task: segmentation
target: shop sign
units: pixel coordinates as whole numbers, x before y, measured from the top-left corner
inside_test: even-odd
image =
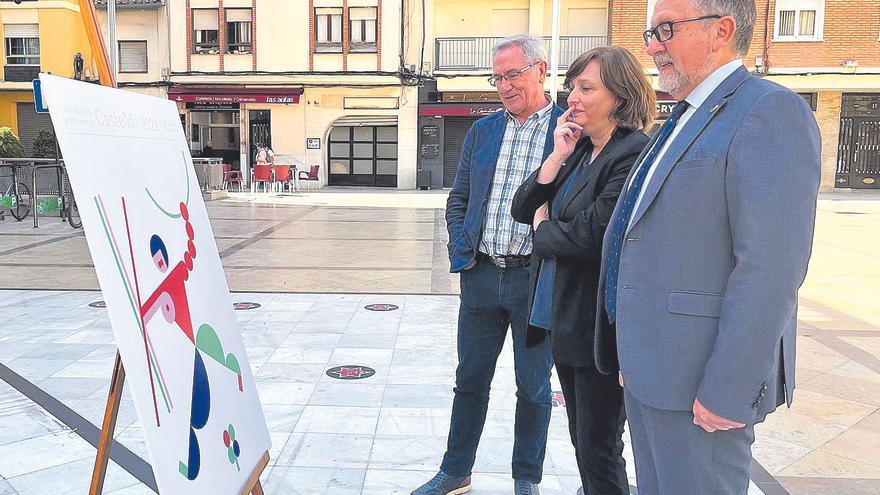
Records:
[[[203,95],[183,94],[174,96],[174,101],[180,101],[197,103],[230,104],[253,103],[264,103],[269,104],[273,103],[290,104],[295,104],[299,102],[299,95],[285,96],[249,95]]]
[[[474,117],[478,118],[494,114],[496,112],[503,110],[502,104],[485,103],[483,104],[445,104],[421,105],[419,111],[419,115],[424,116],[457,116]]]
[[[665,101],[658,100],[656,103],[656,111],[658,119],[664,119],[668,118],[677,102],[673,100]]]
[[[307,138],[307,149],[320,149],[321,145],[320,144],[320,138]]]
[[[240,110],[240,105],[236,103],[229,103],[195,102],[185,103],[187,109],[194,110],[208,110],[212,111],[229,110]]]

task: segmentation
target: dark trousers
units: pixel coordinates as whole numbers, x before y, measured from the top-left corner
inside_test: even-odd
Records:
[[[585,495],[629,495],[629,487],[623,454],[624,444],[622,438],[626,416],[623,403],[623,390],[619,385],[617,375],[603,375],[594,367],[573,367],[556,364],[556,369],[565,400],[570,434],[575,453]]]
[[[693,411],[673,411],[654,408],[641,402],[629,393],[625,391],[625,402],[628,416],[637,476],[638,495],[746,495],[748,491],[751,456],[751,446],[754,441],[754,428],[751,424],[743,428],[709,433],[693,423]]]
[[[479,441],[487,414],[490,385],[494,375],[496,364],[509,326],[512,334],[517,392],[512,463],[513,478],[536,483],[541,481],[552,404],[549,379],[552,362],[549,340],[534,348],[525,348],[525,337],[528,314],[528,275],[526,267],[500,268],[487,261],[479,261],[475,267],[461,274],[461,299],[458,330],[458,359],[451,422],[447,447],[441,467],[442,471],[452,476],[465,476],[471,474]]]

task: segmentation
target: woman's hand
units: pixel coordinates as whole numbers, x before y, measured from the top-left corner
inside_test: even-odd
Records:
[[[548,203],[546,202],[537,209],[534,216],[533,225],[533,229],[536,231],[541,222],[549,220],[549,210]]]
[[[573,111],[575,107],[570,107],[557,119],[557,125],[553,133],[554,141],[554,149],[550,156],[551,159],[557,162],[561,165],[573,152],[578,141],[582,134],[583,128],[578,124],[568,119]]]

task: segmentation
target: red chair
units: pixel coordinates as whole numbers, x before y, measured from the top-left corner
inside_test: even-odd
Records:
[[[251,191],[254,194],[257,184],[263,184],[263,190],[266,191],[268,186],[273,183],[273,173],[271,165],[255,165],[252,170]]]
[[[235,183],[238,183],[239,192],[241,192],[243,185],[243,178],[241,172],[236,170],[233,172],[231,164],[223,164],[223,187],[226,191],[230,187]]]
[[[275,180],[274,184],[280,185],[280,192],[283,192],[285,184],[290,188],[291,180],[292,180],[291,167],[290,165],[274,165],[275,176]]]
[[[303,171],[298,172],[297,182],[304,180],[306,181],[307,190],[310,190],[310,183],[314,180],[318,186],[320,184],[320,180],[318,176],[319,166],[317,165],[311,165],[309,172]]]

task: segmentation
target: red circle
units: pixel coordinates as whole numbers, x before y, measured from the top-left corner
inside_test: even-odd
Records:
[[[190,240],[194,239],[194,230],[192,226],[192,224],[187,221],[185,225],[187,235]]]
[[[183,220],[188,221],[189,219],[189,215],[187,207],[185,203],[181,202],[180,205],[180,212],[183,219]]]
[[[227,430],[224,430],[223,435],[223,437],[224,443],[227,448],[230,447],[230,442],[231,442],[229,434]]]
[[[192,271],[193,267],[193,261],[192,257],[189,252],[185,252],[187,253],[184,253],[184,262],[186,266],[188,271]]]

